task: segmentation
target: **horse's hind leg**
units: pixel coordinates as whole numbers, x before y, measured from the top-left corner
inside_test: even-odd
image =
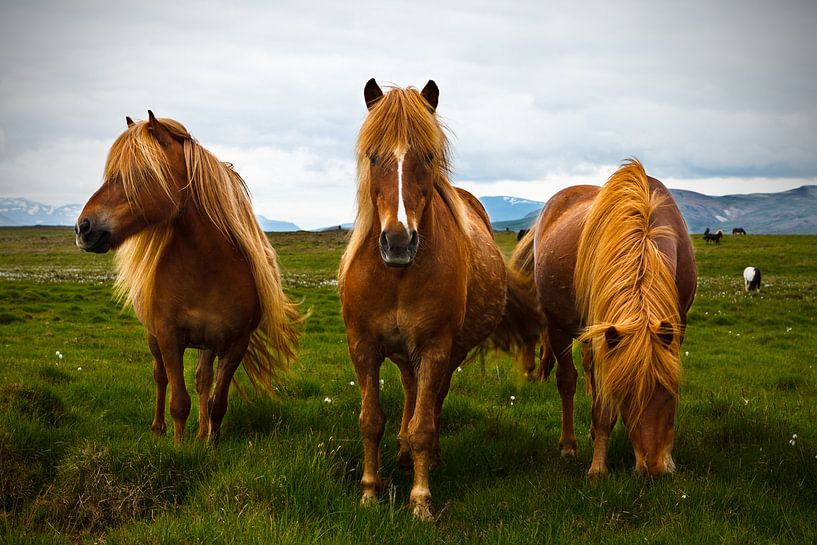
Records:
[[[167,430],[165,418],[165,411],[166,393],[168,381],[167,375],[165,371],[162,355],[155,336],[148,334],[148,344],[151,352],[154,358],[153,369],[153,373],[156,386],[156,401],[154,417],[151,426],[154,435],[159,436],[165,435]]]
[[[555,329],[549,329],[549,343],[557,357],[558,366],[556,371],[557,385],[561,398],[562,418],[561,434],[559,444],[560,451],[562,456],[575,456],[577,448],[574,425],[574,397],[576,389],[577,373],[572,357],[572,336]]]
[[[439,396],[446,381],[450,379],[451,348],[437,342],[436,345],[427,347],[423,350],[418,375],[418,384],[417,401],[414,415],[409,425],[409,435],[414,465],[414,481],[410,496],[414,516],[419,519],[429,521],[433,519],[431,508],[431,496],[429,480],[430,470],[436,458],[439,442],[438,416],[436,408],[439,402]]]
[[[218,368],[216,375],[215,384],[212,395],[208,402],[210,441],[217,446],[220,439],[220,431],[223,419],[226,413],[228,401],[229,388],[235,373],[245,354],[249,343],[250,335],[238,342],[233,343],[224,354],[219,355]]]
[[[362,496],[361,503],[365,505],[376,503],[382,488],[382,482],[379,475],[380,455],[380,445],[385,427],[385,417],[380,403],[379,392],[379,373],[383,359],[373,345],[349,329],[348,333],[350,355],[353,362],[361,393],[361,411],[359,417],[359,425],[364,447],[364,468],[361,483]]]
[[[405,470],[412,469],[412,464],[411,450],[408,437],[408,427],[415,410],[417,387],[417,380],[413,365],[408,359],[404,361],[397,362],[401,373],[401,380],[404,392],[404,402],[400,429],[397,439],[398,445],[397,466]]]
[[[210,432],[209,403],[209,399],[213,382],[213,364],[215,357],[215,353],[209,350],[199,350],[196,372],[196,389],[199,399],[199,420],[197,437],[202,440],[206,440]]]
[[[174,423],[174,440],[178,443],[182,442],[184,435],[185,424],[190,412],[191,401],[185,385],[183,363],[184,346],[180,343],[178,338],[172,335],[157,337],[157,344],[160,349],[165,372],[170,386],[170,413]]]

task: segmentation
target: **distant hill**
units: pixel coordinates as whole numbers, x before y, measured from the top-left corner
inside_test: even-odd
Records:
[[[256,215],[256,218],[263,231],[268,232],[292,232],[301,230],[300,227],[293,223],[282,221],[269,219],[261,215]]]
[[[544,204],[543,202],[529,200],[507,196],[488,196],[478,198],[485,208],[493,223],[519,219],[532,212],[538,212]]]
[[[73,204],[56,207],[39,203],[21,198],[0,198],[0,226],[24,226],[47,225],[74,225],[78,216],[82,209],[82,205]]]
[[[0,198],[0,226],[21,226],[56,225],[73,226],[84,206],[76,204],[66,205],[58,207],[47,205],[21,198]],[[296,231],[301,229],[296,225],[289,222],[268,219],[260,215],[256,215],[257,220],[264,231]]]
[[[817,186],[812,185],[777,193],[759,193],[739,195],[710,196],[687,190],[670,189],[692,233],[702,232],[708,227],[713,230],[721,229],[728,234],[735,227],[743,227],[749,234],[817,234]],[[536,220],[541,206],[535,210],[513,219],[498,219],[491,215],[491,210],[486,206],[495,230],[517,230],[530,227]]]

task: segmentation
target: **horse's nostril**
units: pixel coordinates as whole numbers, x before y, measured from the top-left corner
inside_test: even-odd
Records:
[[[90,231],[91,227],[91,223],[88,218],[84,218],[76,225],[76,230],[77,234],[83,235]]]
[[[388,241],[387,235],[386,235],[385,231],[382,231],[380,237],[380,244],[382,248],[387,249],[390,247]]]
[[[409,242],[410,246],[416,246],[418,241],[418,234],[416,230],[412,230],[410,240]]]

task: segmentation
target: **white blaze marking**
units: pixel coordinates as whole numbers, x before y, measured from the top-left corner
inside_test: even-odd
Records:
[[[408,222],[403,195],[403,168],[404,154],[402,154],[397,157],[398,191],[398,205],[397,216],[398,222],[401,222],[407,232],[408,230]]]

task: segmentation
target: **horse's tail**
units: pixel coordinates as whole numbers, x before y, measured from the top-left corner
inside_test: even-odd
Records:
[[[532,362],[526,361],[533,358],[535,347],[545,327],[545,319],[539,303],[534,283],[533,248],[534,231],[532,228],[518,244],[506,267],[507,285],[507,296],[504,314],[499,324],[490,339],[494,346],[508,352],[515,352],[524,370],[533,371]]]
[[[682,329],[675,281],[656,242],[658,238],[676,239],[676,234],[668,227],[654,225],[653,221],[659,208],[668,205],[667,196],[652,190],[642,164],[634,160],[626,163],[612,175],[598,195],[589,211],[580,235],[574,281],[578,308],[587,327],[580,340],[592,342],[597,399],[606,410],[617,410],[624,400],[629,400],[630,419],[637,421],[658,384],[677,394],[680,377],[680,334]]]
[[[305,320],[308,315],[301,315],[297,304],[284,293],[277,264],[277,255],[262,230],[255,223],[257,232],[254,238],[253,251],[248,255],[256,286],[263,317],[259,325],[251,335],[243,361],[244,368],[255,390],[262,389],[271,394],[274,392],[272,381],[280,373],[288,370],[299,346],[297,326]]]

